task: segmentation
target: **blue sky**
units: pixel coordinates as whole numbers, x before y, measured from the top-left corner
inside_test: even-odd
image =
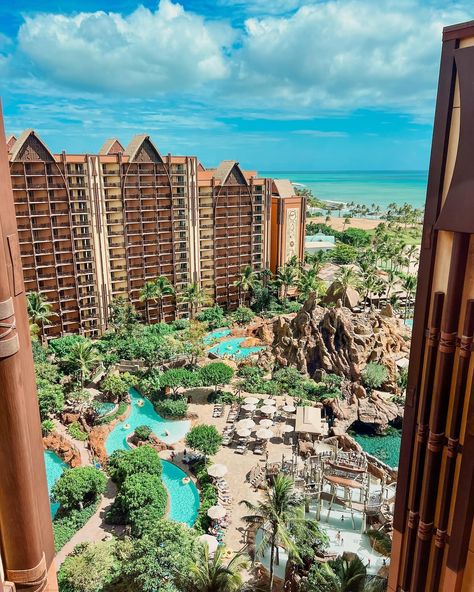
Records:
[[[96,152],[106,138],[116,136],[125,144],[134,133],[149,133],[163,153],[197,154],[208,167],[223,159],[235,158],[248,168],[266,170],[326,170],[427,169],[443,25],[473,19],[469,1],[433,0],[221,0],[143,1],[111,0],[0,0],[0,71],[4,114],[8,132],[19,134],[26,127],[34,127],[53,151]]]

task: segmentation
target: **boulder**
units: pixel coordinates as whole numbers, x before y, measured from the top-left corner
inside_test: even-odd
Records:
[[[395,317],[392,305],[389,303],[387,303],[381,310],[380,312],[381,316],[393,318]]]
[[[328,288],[322,302],[331,305],[336,304],[337,306],[339,300],[345,306],[352,309],[358,306],[361,301],[361,296],[354,288],[350,287],[344,289],[338,281],[334,281]]]
[[[64,436],[56,432],[52,432],[47,436],[43,437],[43,444],[45,449],[52,451],[58,455],[62,459],[72,468],[76,467],[81,465],[81,460],[80,453],[73,443]]]

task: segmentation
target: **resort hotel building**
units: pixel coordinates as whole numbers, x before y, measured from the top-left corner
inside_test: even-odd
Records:
[[[139,294],[145,283],[164,275],[173,284],[176,294],[164,297],[162,307],[151,300],[149,307],[150,321],[169,320],[188,315],[188,305],[180,300],[184,287],[196,283],[207,295],[210,301],[229,309],[236,308],[243,297],[235,283],[244,267],[249,266],[256,272],[269,267],[274,272],[293,256],[303,257],[305,199],[296,195],[291,182],[261,178],[256,172],[242,170],[237,161],[223,161],[216,168],[205,169],[195,156],[162,155],[148,135],[136,135],[125,149],[117,139],[107,140],[98,154],[53,154],[33,130],[27,130],[18,138],[11,136],[7,142],[26,292],[37,291],[52,304],[57,315],[45,329],[49,337],[79,332],[92,338],[106,330],[110,301],[119,297],[129,300],[141,311],[145,308]]]

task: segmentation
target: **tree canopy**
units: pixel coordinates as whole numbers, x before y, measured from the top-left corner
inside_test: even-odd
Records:
[[[190,430],[186,436],[186,445],[191,448],[200,452],[205,456],[211,456],[217,453],[222,441],[222,437],[214,425],[208,425],[202,424],[194,427]]]

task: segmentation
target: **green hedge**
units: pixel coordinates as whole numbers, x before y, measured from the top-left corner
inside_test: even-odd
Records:
[[[155,409],[157,413],[164,417],[171,418],[182,418],[187,416],[188,408],[187,400],[181,397],[174,399],[169,398],[156,401],[155,404]]]
[[[53,521],[53,529],[56,553],[73,537],[76,532],[80,530],[95,513],[99,504],[99,500],[97,502],[80,510],[73,510],[61,516],[58,514]]]
[[[207,512],[209,508],[218,503],[218,499],[217,490],[207,472],[207,468],[210,464],[210,460],[206,462],[203,460],[194,465],[193,469],[199,486],[200,486],[200,494],[201,502],[198,514],[194,526],[195,530],[200,533],[206,533],[211,523],[211,519],[208,517]]]

